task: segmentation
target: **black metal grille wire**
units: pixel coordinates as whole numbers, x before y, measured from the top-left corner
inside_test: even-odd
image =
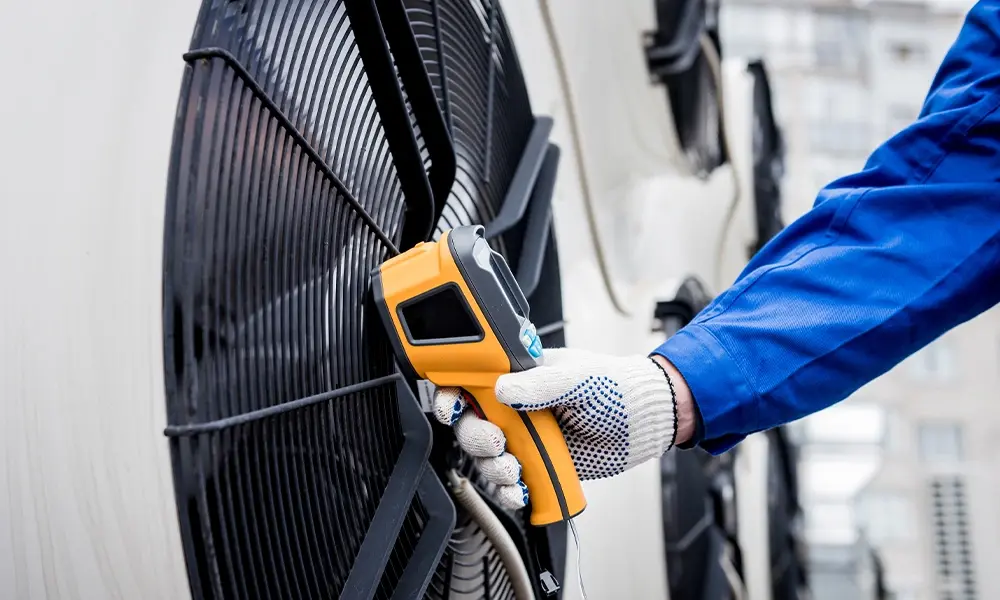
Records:
[[[506,22],[498,3],[490,0],[403,0],[433,87],[453,139],[457,165],[455,183],[438,223],[437,234],[460,225],[490,222],[498,212],[533,125],[534,119],[523,76]],[[516,260],[516,251],[507,250],[511,235],[495,244],[510,259]]]
[[[308,2],[257,3],[206,1],[192,47],[208,49],[189,53],[176,131],[166,212],[164,307],[168,415],[182,527],[194,595],[206,598],[336,598],[346,581],[403,443],[398,419],[391,352],[380,336],[370,334],[363,305],[370,269],[395,252],[404,210],[401,188],[343,4]],[[358,389],[329,403],[326,398],[351,386]]]
[[[399,181],[343,2],[233,2],[206,0],[198,22],[180,104],[168,194],[165,238],[164,319],[169,428],[183,533],[194,595],[207,598],[334,597],[340,593],[402,445],[389,351],[379,335],[370,335],[363,301],[371,268],[396,251],[405,206]],[[477,0],[406,0],[407,13],[454,143],[459,172],[438,225],[438,232],[463,224],[488,222],[496,215],[534,120],[521,74],[500,8]],[[495,552],[471,523],[461,525],[442,564],[452,573],[455,591],[491,598],[510,597],[510,588]],[[414,498],[375,595],[389,598],[418,539],[427,514]],[[410,115],[425,166],[430,167],[424,138]],[[505,242],[518,235],[517,229],[495,243],[504,252]]]
[[[410,22],[439,104],[453,140],[457,165],[455,182],[437,225],[437,235],[459,225],[490,222],[498,213],[533,126],[534,117],[512,39],[498,2],[487,0],[404,0]],[[459,510],[459,521],[443,558],[424,596],[428,599],[513,599],[512,585],[496,551],[473,521]],[[524,227],[516,227],[492,242],[516,270]],[[491,492],[470,461],[465,459],[459,467],[485,493]],[[552,312],[551,318],[561,321],[561,297],[544,298],[545,312]],[[562,342],[560,330],[545,342]],[[558,268],[553,261],[546,261],[547,268]]]

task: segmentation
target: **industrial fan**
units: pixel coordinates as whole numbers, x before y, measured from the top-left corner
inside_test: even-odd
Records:
[[[772,597],[776,600],[793,600],[799,598],[802,590],[808,587],[805,550],[802,528],[802,509],[798,501],[797,448],[788,438],[785,428],[779,427],[766,432],[768,439],[768,527]],[[752,135],[754,207],[757,239],[749,251],[751,257],[783,229],[781,193],[781,182],[784,172],[784,141],[774,113],[771,90],[766,67],[761,60],[749,62],[747,70],[753,80]]]
[[[797,488],[796,450],[782,427],[749,437],[739,448],[717,457],[698,450],[666,454],[661,459],[662,508],[667,573],[672,599],[703,600],[744,596],[788,600],[800,598],[808,585]],[[749,78],[748,96],[749,138],[744,150],[750,153],[751,177],[755,237],[746,250],[748,259],[783,229],[781,213],[781,179],[783,175],[784,146],[781,131],[774,114],[766,68],[761,61],[749,61],[743,74]],[[655,329],[669,336],[692,320],[712,299],[700,280],[690,277],[656,303],[654,310]],[[748,520],[763,522],[759,528]],[[765,510],[766,520],[758,517]]]
[[[666,554],[666,570],[671,600],[712,600],[738,597],[733,590],[740,585],[733,580],[742,578],[742,572],[737,517],[737,491],[733,472],[736,450],[716,457],[698,449],[686,451],[669,452],[662,456],[660,462],[664,547]],[[653,316],[656,330],[669,337],[692,320],[712,299],[703,285],[696,277],[685,278],[669,298],[662,298],[656,303]]]
[[[657,29],[644,35],[646,65],[652,81],[665,87],[667,107],[675,127],[678,142],[686,157],[690,173],[704,178],[729,159],[723,138],[721,104],[721,48],[718,30],[719,3],[702,0],[653,0]]]
[[[563,573],[565,530],[530,528],[522,512],[506,512],[494,506],[471,461],[457,450],[448,429],[432,429],[421,410],[418,387],[398,372],[368,296],[369,272],[384,260],[451,227],[479,222],[515,272],[546,345],[562,345],[562,302],[550,204],[560,152],[548,140],[552,120],[534,116],[505,18],[497,0],[204,0],[188,52],[175,126],[165,214],[163,314],[168,427],[178,513],[191,591],[195,598],[512,598],[509,570],[474,519],[456,508],[440,480],[452,469],[472,480],[513,540],[539,599]]]
[[[750,250],[750,255],[756,254],[761,248],[784,228],[784,224],[781,213],[781,181],[784,174],[784,139],[774,114],[771,89],[765,65],[761,60],[748,62],[747,69],[753,80],[752,134],[753,176],[753,192],[756,232],[757,238]]]

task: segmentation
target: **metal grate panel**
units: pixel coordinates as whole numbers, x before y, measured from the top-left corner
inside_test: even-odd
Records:
[[[559,153],[546,143],[550,121],[534,119],[508,29],[498,5],[483,0],[338,0],[205,0],[195,29],[178,108],[168,188],[164,240],[164,342],[168,424],[181,528],[193,595],[198,598],[416,597],[426,588],[439,563],[455,518],[454,507],[435,475],[425,469],[430,445],[428,425],[395,369],[389,347],[367,299],[370,270],[396,252],[455,225],[492,222],[507,206],[507,224],[492,242],[515,269],[523,254],[532,257],[533,296],[549,340],[561,340],[561,300],[549,202]],[[481,580],[492,598],[510,591],[494,549],[467,525],[458,530],[459,547],[483,557]],[[504,515],[514,529],[523,526],[524,514]],[[468,572],[444,583],[450,587],[478,575]],[[549,551],[521,537],[519,543],[543,555]]]
[[[937,576],[937,597],[941,600],[974,600],[979,597],[976,590],[976,576],[972,553],[971,536],[965,482],[961,476],[938,476],[931,479],[930,490],[934,537],[933,545]]]
[[[429,427],[395,370],[391,350],[367,301],[370,271],[410,239],[427,236],[433,205],[427,170],[438,166],[437,155],[424,141],[422,158],[412,126],[419,122],[419,91],[402,89],[403,69],[394,69],[387,39],[371,36],[379,21],[374,3],[357,0],[318,2],[303,0],[261,2],[206,0],[200,13],[187,63],[177,115],[168,189],[164,238],[164,341],[168,423],[178,507],[192,593],[197,598],[316,598],[375,588],[405,517],[392,503],[407,503],[416,492],[430,447]]]
[[[454,143],[457,164],[456,181],[438,224],[438,233],[457,226],[475,223],[489,223],[499,213],[535,123],[519,62],[499,3],[488,0],[403,0],[428,73]]]

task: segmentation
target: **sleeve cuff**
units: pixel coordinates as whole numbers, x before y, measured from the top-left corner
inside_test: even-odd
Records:
[[[757,430],[757,404],[756,397],[739,369],[729,354],[708,331],[699,325],[689,325],[675,334],[653,351],[670,361],[681,374],[692,393],[696,407],[702,418],[705,435],[698,445],[716,456],[729,450],[745,438],[747,434]]]
[[[705,438],[705,434],[704,421],[697,404],[693,402],[693,407],[695,414],[695,429],[691,438],[687,441],[681,444],[676,444],[675,447],[682,450],[687,450],[699,447],[701,443]]]

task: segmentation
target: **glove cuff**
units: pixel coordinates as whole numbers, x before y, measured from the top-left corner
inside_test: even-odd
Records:
[[[629,454],[626,465],[626,470],[648,460],[659,457],[674,445],[677,430],[676,397],[669,377],[661,365],[650,359],[643,357],[635,360],[628,370],[630,371],[625,379],[630,382],[631,388],[625,400],[629,426],[628,438]]]

